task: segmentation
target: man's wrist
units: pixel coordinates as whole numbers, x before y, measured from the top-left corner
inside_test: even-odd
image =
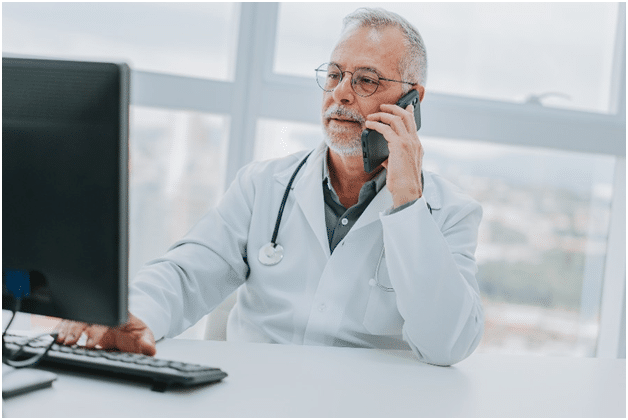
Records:
[[[398,206],[393,207],[390,212],[391,215],[403,210],[408,207],[409,207],[419,200],[420,197],[413,200],[407,202]]]

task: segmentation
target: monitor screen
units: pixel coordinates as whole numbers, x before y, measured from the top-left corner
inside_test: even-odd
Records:
[[[3,58],[2,85],[2,235],[3,309],[15,309],[16,298],[20,300],[20,311],[104,325],[117,325],[125,321],[127,316],[128,270],[128,140],[129,68],[124,64],[31,59]]]

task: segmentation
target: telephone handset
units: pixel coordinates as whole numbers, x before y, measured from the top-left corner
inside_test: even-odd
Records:
[[[383,162],[387,159],[389,154],[388,143],[382,134],[374,130],[366,129],[361,136],[363,154],[364,168],[365,172],[369,173],[373,171]],[[416,90],[412,90],[401,98],[396,104],[404,110],[411,103],[414,107],[414,114],[417,130],[421,128],[420,105],[419,94]]]

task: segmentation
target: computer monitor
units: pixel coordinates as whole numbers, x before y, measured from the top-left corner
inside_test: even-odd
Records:
[[[128,269],[128,146],[129,68],[124,64],[14,58],[3,58],[2,85],[2,237],[3,309],[15,309],[16,298],[22,298],[19,311],[112,326],[125,322],[127,317]]]

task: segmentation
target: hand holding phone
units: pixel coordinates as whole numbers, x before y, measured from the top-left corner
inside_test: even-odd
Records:
[[[389,154],[388,143],[382,134],[374,130],[367,129],[362,132],[361,138],[363,155],[364,167],[365,172],[369,173],[376,169],[379,165],[387,159]],[[421,128],[420,106],[419,93],[415,90],[411,90],[395,104],[403,109],[412,104],[414,108],[414,114],[417,130]]]

